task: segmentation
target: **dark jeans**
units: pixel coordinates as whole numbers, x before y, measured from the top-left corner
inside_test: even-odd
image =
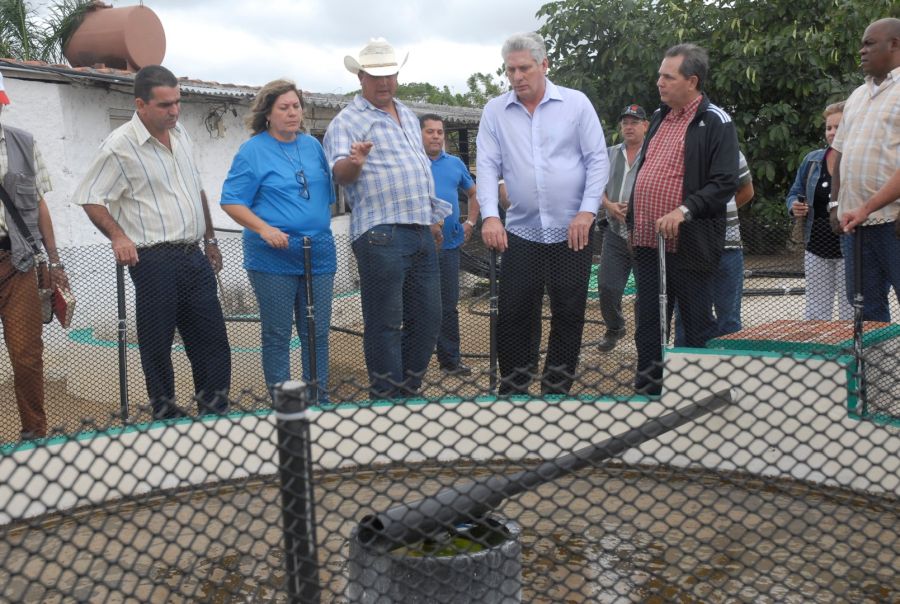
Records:
[[[542,378],[542,393],[567,393],[571,387],[579,359],[592,255],[592,244],[578,252],[569,249],[566,242],[547,244],[530,241],[509,233],[508,237],[509,247],[503,255],[499,285],[497,340],[498,359],[501,376],[500,394],[526,393],[532,379],[536,373],[541,340],[543,300],[545,289],[550,299],[551,317],[547,356]]]
[[[846,289],[848,298],[852,304],[855,292],[854,281],[854,246],[856,236],[862,236],[862,273],[863,319],[867,321],[891,322],[888,294],[892,285],[900,302],[900,241],[895,237],[894,224],[889,222],[877,225],[858,227],[855,232],[840,238],[845,265]]]
[[[626,239],[615,234],[607,226],[603,240],[598,275],[598,294],[601,313],[608,332],[620,332],[626,329],[626,325],[622,310],[622,298],[632,267],[631,255]]]
[[[636,299],[636,320],[635,341],[638,355],[635,388],[650,394],[660,394],[663,374],[662,343],[660,333],[659,278],[658,254],[656,248],[634,247],[634,265],[637,294]],[[704,347],[707,341],[714,336],[716,325],[712,312],[714,273],[691,271],[672,267],[674,254],[666,253],[666,283],[667,293],[666,328],[668,333],[675,303],[678,303],[685,332],[685,347]]]
[[[370,382],[371,395],[375,398],[393,398],[412,395],[418,390],[436,344],[441,319],[440,274],[434,240],[429,227],[424,225],[384,224],[372,228],[351,243],[358,264],[364,327],[364,351]]]
[[[458,305],[459,295],[459,279],[460,251],[458,247],[451,249],[442,249],[439,254],[441,302],[442,314],[440,331],[437,342],[436,352],[439,363],[443,366],[457,366],[460,362],[460,338]]]
[[[171,353],[176,327],[181,335],[192,370],[196,399],[201,413],[220,413],[227,410],[231,371],[231,357],[222,310],[217,297],[215,276],[209,262],[197,245],[161,244],[139,250],[139,262],[128,269],[135,288],[137,337],[139,341],[141,361],[151,405],[158,417],[177,416],[176,410],[168,405],[175,400],[175,381]]]

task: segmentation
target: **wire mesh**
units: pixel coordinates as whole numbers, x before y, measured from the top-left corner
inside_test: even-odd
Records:
[[[402,397],[374,397],[363,335],[375,324],[363,318],[364,288],[351,241],[337,236],[338,266],[325,301],[314,295],[314,315],[320,317],[330,301],[326,352],[317,349],[316,366],[327,370],[326,387],[307,391],[302,411],[278,416],[272,408],[273,375],[303,378],[308,302],[302,277],[262,290],[243,269],[240,239],[220,238],[224,267],[215,284],[227,331],[232,372],[228,412],[204,416],[195,403],[191,353],[177,335],[171,347],[179,419],[155,420],[142,369],[132,281],[125,271],[125,368],[119,365],[116,269],[108,245],[61,250],[79,304],[71,330],[48,324],[44,332],[45,404],[53,436],[37,441],[20,441],[11,368],[0,361],[0,587],[0,602],[89,601],[309,601],[304,588],[322,602],[885,602],[900,599],[900,469],[896,371],[899,328],[891,322],[865,321],[857,354],[851,317],[840,316],[839,281],[832,280],[831,316],[808,318],[809,290],[823,285],[804,262],[807,250],[789,247],[785,232],[767,244],[770,254],[745,253],[739,331],[716,334],[704,348],[679,347],[671,327],[659,396],[635,395],[635,285],[626,277],[620,297],[625,333],[609,344],[597,288],[604,280],[604,231],[596,231],[584,280],[584,322],[568,393],[549,385],[545,368],[556,306],[542,294],[528,350],[537,352],[516,392],[497,394],[505,376],[492,342],[510,336],[493,324],[491,270],[504,280],[504,256],[496,259],[475,239],[462,248],[459,276],[459,360],[471,371],[442,367],[431,346],[417,351],[404,344],[402,329],[419,318],[401,314],[399,348],[418,354],[426,369],[416,382],[395,381]],[[360,529],[391,511],[455,489],[465,491],[472,483],[490,485],[491,504],[472,507],[464,496],[432,516],[454,520],[427,532],[416,515],[400,513],[405,537],[376,549],[360,540]],[[730,402],[659,434],[650,427],[653,422],[725,392]],[[288,334],[264,332],[274,319],[260,310],[259,295],[282,299],[290,314]],[[616,440],[627,439],[627,451],[597,458],[577,457],[590,448]],[[510,496],[495,487],[500,479],[525,488]],[[391,295],[423,294],[406,281]],[[561,460],[574,451],[581,466],[574,471]],[[298,446],[309,450],[303,465],[296,463]],[[418,325],[434,339],[440,326]],[[897,317],[896,298],[888,295],[889,310]],[[308,518],[285,513],[307,508]],[[367,285],[388,288],[388,278]]]

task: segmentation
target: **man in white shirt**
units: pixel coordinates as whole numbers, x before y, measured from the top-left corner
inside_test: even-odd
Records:
[[[592,255],[591,234],[608,176],[608,160],[602,128],[592,104],[581,92],[557,86],[546,78],[548,63],[544,41],[538,33],[514,34],[504,43],[502,54],[512,90],[488,102],[483,112],[477,139],[478,156],[477,169],[483,221],[482,236],[486,245],[503,253],[499,288],[497,348],[501,376],[500,393],[525,393],[536,373],[540,348],[544,290],[549,292],[551,319],[545,367],[541,376],[543,393],[568,393],[579,360]],[[497,192],[501,173],[508,189],[511,202],[504,225],[499,218]]]
[[[176,327],[181,335],[192,369],[197,403],[201,413],[227,411],[231,358],[222,309],[218,300],[214,270],[221,270],[221,258],[193,153],[191,138],[177,122],[180,110],[180,93],[176,76],[161,66],[146,66],[135,75],[135,114],[131,121],[117,128],[102,144],[99,153],[75,193],[74,202],[82,206],[94,225],[110,239],[117,263],[128,266],[135,289],[136,323],[142,366],[154,416],[163,419],[181,416],[182,412],[175,404],[175,383],[171,352]],[[205,248],[205,256],[199,246],[201,238]]]

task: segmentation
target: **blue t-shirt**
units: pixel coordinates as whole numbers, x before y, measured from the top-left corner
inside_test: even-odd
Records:
[[[436,196],[440,199],[446,201],[451,204],[453,210],[451,216],[446,217],[443,228],[443,249],[453,249],[462,245],[464,241],[464,229],[460,221],[460,209],[458,201],[458,189],[468,190],[475,184],[466,166],[458,157],[450,155],[442,151],[439,157],[431,162],[431,169],[435,184]]]
[[[304,274],[302,238],[308,235],[312,240],[312,274],[336,273],[336,251],[330,227],[331,215],[330,206],[335,200],[330,171],[321,144],[312,136],[301,133],[293,143],[282,143],[266,132],[262,132],[243,143],[234,159],[222,190],[220,205],[244,205],[265,222],[289,235],[289,247],[285,249],[272,248],[255,232],[245,228],[243,237],[244,255],[244,267],[249,270],[280,274]],[[301,196],[301,186],[297,174],[302,169],[308,185],[309,200]]]

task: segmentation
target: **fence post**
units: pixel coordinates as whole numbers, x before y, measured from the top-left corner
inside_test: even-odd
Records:
[[[309,406],[310,400],[308,386],[302,381],[288,381],[276,385],[274,391],[274,401],[278,438],[283,515],[287,591],[290,604],[314,604],[320,601],[321,589],[319,585],[312,467]]]
[[[123,265],[116,263],[117,300],[117,335],[118,357],[118,373],[120,397],[120,410],[123,423],[127,423],[129,416],[129,402],[127,378],[127,322],[124,277],[124,269]]]
[[[498,362],[497,357],[497,330],[498,308],[497,267],[497,252],[494,248],[490,250],[489,275],[489,366],[490,392],[496,395],[497,389],[497,366]]]
[[[300,353],[309,355],[310,385],[312,389],[311,400],[315,402],[319,401],[319,388],[317,366],[317,350],[315,309],[312,278],[311,238],[306,235],[303,239],[304,269],[304,277],[307,301],[306,310],[307,329],[308,333],[307,342],[307,351]],[[327,389],[327,383],[323,386]]]
[[[853,279],[854,293],[853,297],[854,317],[854,348],[855,376],[857,381],[858,401],[862,417],[866,416],[868,411],[864,353],[863,346],[864,311],[864,298],[862,288],[862,228],[857,227],[853,236]]]

